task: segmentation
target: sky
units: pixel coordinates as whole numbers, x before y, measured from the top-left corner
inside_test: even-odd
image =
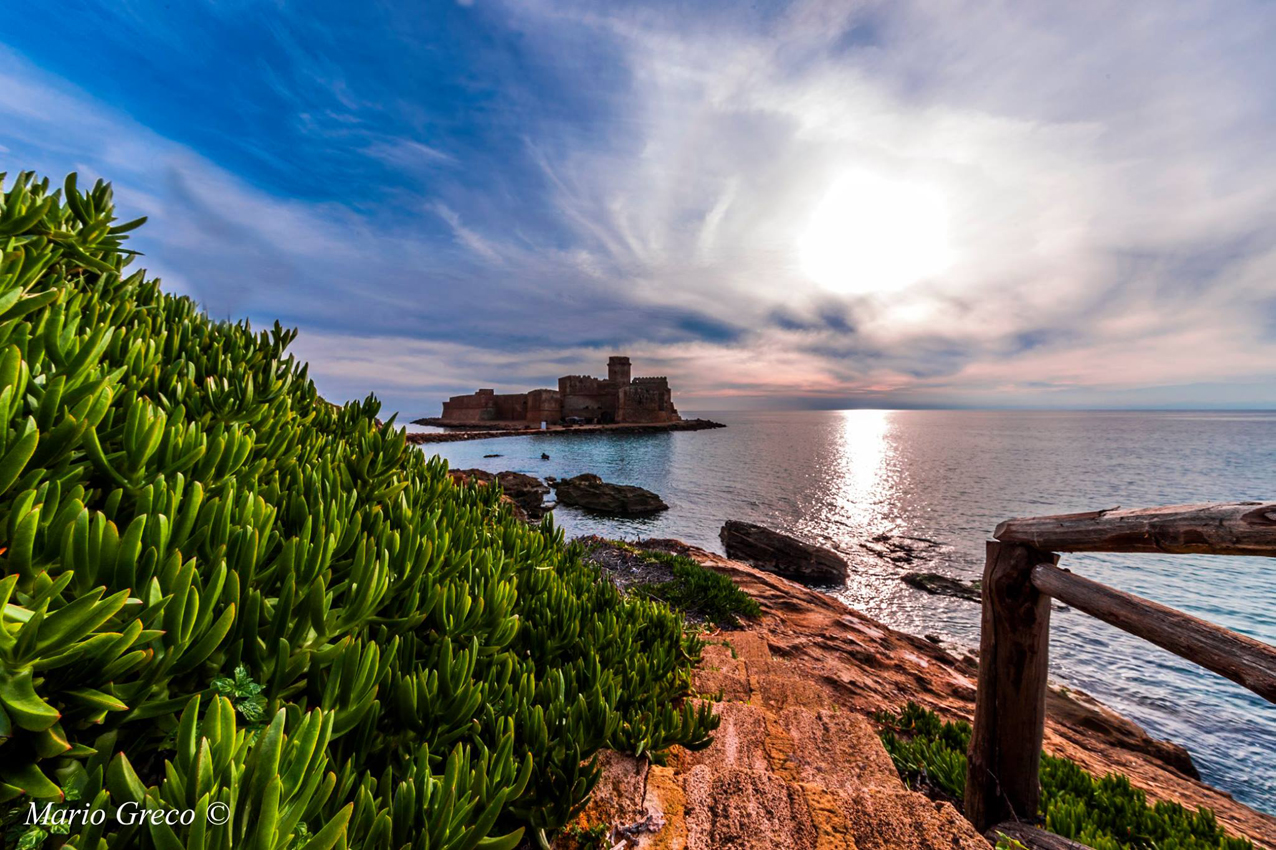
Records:
[[[75,2],[26,4],[0,31],[0,168],[112,180],[121,217],[151,216],[134,240],[146,268],[215,317],[299,327],[295,349],[327,397],[342,401],[375,392],[391,411],[436,416],[441,399],[482,386],[508,391],[554,385],[559,374],[604,374],[608,354],[629,354],[636,375],[668,375],[682,410],[754,407],[1276,407],[1276,51],[1270,50],[1276,4],[1260,2],[797,2],[793,3],[557,2]]]

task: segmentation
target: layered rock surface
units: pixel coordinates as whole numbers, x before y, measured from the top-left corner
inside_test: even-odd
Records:
[[[976,666],[973,657],[956,658],[927,641],[891,630],[828,596],[744,564],[672,541],[648,541],[647,545],[684,553],[730,577],[760,602],[764,616],[746,630],[716,634],[694,678],[700,692],[723,692],[722,723],[711,746],[696,754],[674,748],[665,767],[609,753],[603,778],[580,823],[630,826],[630,832],[613,832],[632,847],[743,850],[757,848],[847,849],[989,848],[950,805],[934,802],[903,787],[868,718],[872,711],[898,708],[911,699],[954,719],[972,718]],[[1251,839],[1260,847],[1276,847],[1276,818],[1258,813],[1199,781],[1183,748],[1151,738],[1131,722],[1076,692],[1050,691],[1045,749],[1078,762],[1093,774],[1121,771],[1154,799],[1211,807],[1228,830]]]
[[[867,719],[839,704],[830,689],[772,652],[765,635],[757,632],[728,632],[729,646],[709,645],[695,680],[700,690],[722,690],[724,697],[718,709],[722,722],[710,747],[696,754],[676,749],[664,767],[609,752],[604,762],[604,775],[582,820],[629,825],[630,847],[696,850],[744,850],[782,848],[797,850],[887,850],[988,850],[988,845],[950,804],[934,802],[903,787],[891,761]]]

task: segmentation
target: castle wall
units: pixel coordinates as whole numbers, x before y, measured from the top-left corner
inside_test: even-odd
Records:
[[[666,377],[631,378],[630,360],[622,355],[609,358],[607,379],[583,375],[562,376],[558,382],[558,389],[536,389],[527,393],[497,394],[491,389],[481,389],[471,395],[455,396],[443,403],[442,419],[458,422],[520,422],[557,424],[569,418],[576,418],[589,423],[658,423],[678,421],[680,417],[672,402],[672,394]]]
[[[680,417],[672,402],[671,390],[665,377],[633,379],[631,384],[622,388],[619,393],[617,421],[627,423],[660,423],[678,421]]]
[[[463,422],[512,421],[524,421],[527,417],[527,393],[496,394],[490,389],[482,389],[471,395],[452,397],[443,404],[442,419]]]
[[[618,393],[614,384],[608,380],[603,380],[590,376],[576,376],[563,376],[559,381],[559,391],[562,401],[562,415],[564,419],[575,417],[591,423],[609,423],[617,421]]]
[[[549,389],[538,389],[527,393],[526,420],[531,423],[536,424],[543,422],[554,424],[561,421],[563,417],[561,392]]]

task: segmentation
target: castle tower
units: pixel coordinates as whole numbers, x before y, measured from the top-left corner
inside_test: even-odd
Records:
[[[630,385],[631,381],[631,366],[629,358],[625,356],[610,356],[608,363],[608,379],[617,387]]]

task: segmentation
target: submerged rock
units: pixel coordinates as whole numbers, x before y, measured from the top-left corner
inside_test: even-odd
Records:
[[[614,516],[631,517],[648,515],[669,509],[656,493],[640,487],[604,482],[598,475],[583,474],[574,477],[554,482],[553,486],[559,503]]]
[[[729,557],[749,562],[755,566],[778,575],[808,584],[840,584],[846,581],[848,569],[845,560],[833,551],[751,523],[729,520],[724,524],[719,535]]]
[[[982,598],[978,583],[967,583],[941,574],[930,572],[910,572],[902,575],[901,580],[915,589],[936,595],[948,596],[975,602],[980,602]]]

